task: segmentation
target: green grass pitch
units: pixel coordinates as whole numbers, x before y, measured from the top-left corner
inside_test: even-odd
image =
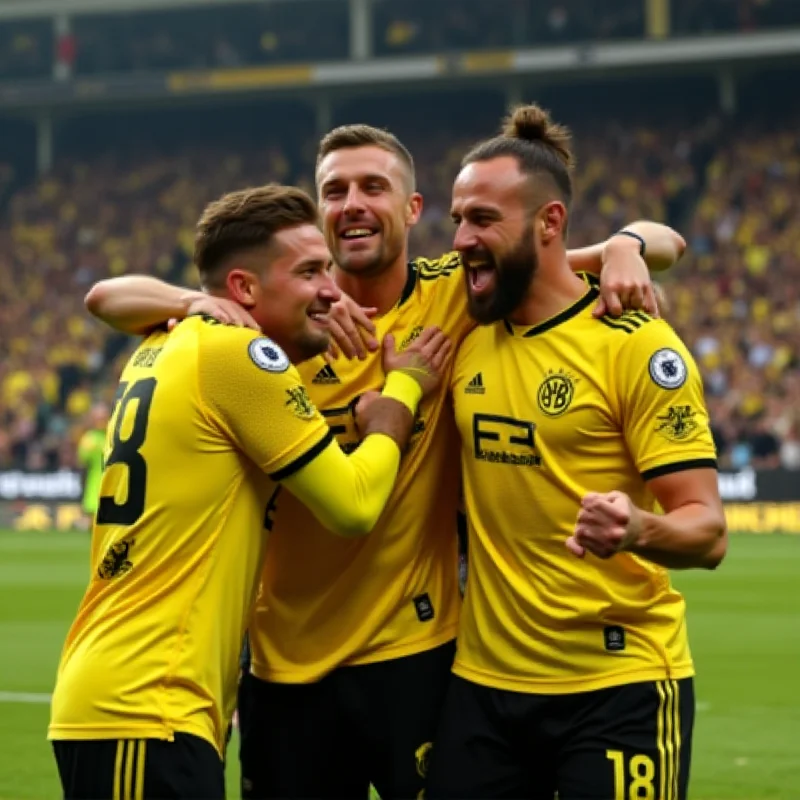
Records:
[[[699,572],[676,574],[675,581],[688,598],[690,634],[698,671],[697,687],[698,705],[694,759],[690,796],[695,800],[793,800],[800,797],[800,549],[800,537],[734,535],[727,560],[717,573]],[[60,795],[55,769],[45,734],[49,710],[44,696],[51,691],[60,647],[87,579],[88,535],[72,534],[0,533],[0,800],[50,800]],[[237,798],[236,742],[230,755],[229,797]]]

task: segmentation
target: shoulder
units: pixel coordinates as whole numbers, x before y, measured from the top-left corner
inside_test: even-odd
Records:
[[[287,354],[274,340],[258,332],[245,328],[221,324],[210,318],[198,318],[184,322],[194,326],[198,336],[198,349],[201,360],[218,364],[227,369],[238,370],[245,366],[265,373],[282,374],[295,371]]]
[[[613,349],[622,360],[622,364],[627,364],[636,372],[647,371],[652,382],[667,390],[680,388],[693,373],[698,373],[692,356],[688,348],[675,331],[665,320],[652,318],[642,312],[628,312],[616,320],[605,323],[607,329],[614,332],[608,335],[613,341]]]
[[[457,271],[461,265],[460,254],[455,251],[451,251],[437,258],[431,259],[419,257],[413,260],[412,263],[418,274],[420,280],[425,281],[434,281],[443,278],[447,278]]]

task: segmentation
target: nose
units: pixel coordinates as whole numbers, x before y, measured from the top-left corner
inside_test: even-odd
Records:
[[[478,239],[470,225],[465,222],[461,222],[456,229],[453,245],[454,249],[461,252],[469,251],[478,245]]]
[[[343,210],[346,215],[356,215],[364,210],[364,207],[360,190],[357,184],[354,183],[349,186]]]
[[[341,291],[336,285],[331,276],[330,272],[326,272],[322,274],[320,287],[318,291],[318,297],[323,300],[330,303],[334,303],[340,300],[342,295]]]

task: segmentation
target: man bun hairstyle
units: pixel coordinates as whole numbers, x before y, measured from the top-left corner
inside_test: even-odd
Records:
[[[515,158],[521,172],[540,181],[542,177],[549,182],[561,201],[569,208],[573,192],[571,173],[576,163],[571,150],[571,132],[567,127],[553,121],[548,111],[535,104],[515,107],[504,120],[499,135],[481,143],[468,152],[462,161],[462,168],[471,163],[509,156]]]
[[[307,224],[318,226],[318,212],[313,199],[305,192],[295,187],[275,184],[231,192],[206,206],[197,224],[194,245],[194,262],[198,269],[202,284],[207,287],[218,288],[224,283],[232,258],[244,252],[269,245],[276,234],[285,229]]]
[[[534,143],[539,142],[551,148],[562,161],[567,168],[572,169],[576,163],[570,148],[572,137],[571,132],[568,127],[555,122],[550,117],[549,112],[536,105],[517,106],[504,120],[502,130],[502,136],[519,139]]]

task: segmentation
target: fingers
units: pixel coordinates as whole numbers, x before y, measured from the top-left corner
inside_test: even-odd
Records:
[[[386,334],[383,340],[383,346],[385,353],[391,355],[395,355],[396,352],[395,347],[395,337],[391,334]]]
[[[620,524],[625,525],[631,519],[627,504],[619,499],[606,496],[596,496],[588,501],[585,497],[582,501],[582,507],[578,515],[577,523],[596,524],[603,525],[607,524],[616,525]]]
[[[659,318],[660,314],[658,303],[652,282],[645,287],[643,295],[643,302],[642,309],[653,317],[655,318]]]
[[[328,350],[323,354],[325,360],[329,365],[334,361],[340,356],[340,352],[338,348],[332,339],[329,344]]]
[[[608,313],[612,316],[617,317],[623,313],[623,303],[617,290],[609,288],[602,291],[602,295],[606,305]]]
[[[605,301],[602,295],[596,302],[592,314],[594,318],[600,318],[604,316],[608,313],[608,308]]]
[[[366,359],[366,351],[360,336],[357,332],[355,327],[348,316],[345,324],[349,327],[344,327],[340,322],[331,315],[328,318],[328,328],[333,340],[346,358],[351,359],[357,357],[361,360]]]
[[[353,321],[357,327],[356,329],[362,342],[368,351],[375,352],[379,347],[379,343],[376,337],[376,327],[371,318],[377,313],[377,308],[372,308],[366,309],[356,305],[351,311]]]
[[[261,332],[261,327],[247,310],[241,308],[241,314],[242,326],[256,331]]]
[[[586,553],[586,549],[579,544],[574,536],[570,536],[566,541],[566,546],[569,551],[574,555],[579,558],[583,558]]]
[[[371,318],[378,312],[375,307],[363,308],[350,298],[346,297],[331,306],[328,317],[331,333],[341,348],[344,355],[349,358],[358,357],[360,361],[366,359],[368,352],[373,352],[379,349],[379,343],[375,337],[376,327]]]
[[[431,359],[431,366],[438,372],[442,371],[452,352],[452,344],[450,340],[445,338],[444,342],[433,355]]]
[[[630,289],[626,298],[625,307],[628,309],[636,309],[638,310],[642,309],[644,302],[644,292],[643,287],[639,284],[635,284]]]

